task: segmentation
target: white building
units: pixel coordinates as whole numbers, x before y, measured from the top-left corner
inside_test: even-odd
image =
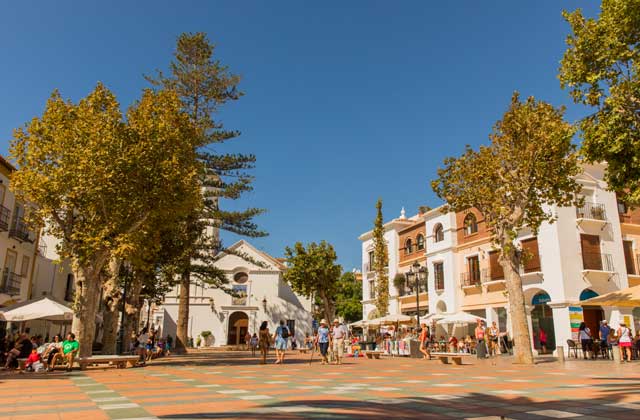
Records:
[[[585,165],[577,180],[581,185],[585,204],[579,208],[550,208],[557,219],[554,223],[543,223],[536,236],[525,228],[516,239],[517,245],[526,250],[530,256],[521,268],[528,320],[534,347],[539,349],[538,330],[544,329],[548,337],[547,347],[552,349],[557,345],[566,346],[568,339],[576,340],[578,324],[584,321],[593,332],[597,333],[600,321],[605,319],[614,326],[623,321],[635,331],[640,329],[640,309],[581,307],[575,303],[598,295],[640,284],[640,209],[630,209],[611,191],[603,180],[605,165]],[[418,262],[424,254],[428,271],[428,313],[448,313],[463,311],[497,322],[502,331],[511,331],[504,275],[482,214],[475,209],[443,214],[440,207],[410,219],[425,221],[426,246],[416,254],[410,239],[398,234],[404,227],[394,229],[399,219],[386,223],[390,257],[390,279],[402,268],[403,260],[409,257]],[[373,304],[369,290],[373,285],[373,273],[368,273],[370,232],[359,237],[363,242],[363,273],[372,279],[363,286],[363,317],[367,316]],[[389,312],[411,314],[390,300]]]
[[[282,262],[255,248],[245,241],[240,241],[229,248],[235,253],[227,253],[215,264],[227,274],[230,288],[242,297],[233,297],[219,289],[202,287],[195,285],[191,285],[189,308],[189,336],[195,340],[204,330],[212,333],[213,341],[208,344],[218,347],[243,343],[246,332],[257,333],[260,325],[264,320],[268,322],[270,331],[274,332],[280,320],[284,320],[300,345],[306,334],[311,334],[312,328],[311,301],[294,293],[291,288],[282,278],[286,268]],[[163,336],[171,335],[175,338],[178,315],[178,287],[167,295],[163,304],[154,314],[153,324],[160,328]],[[234,254],[245,254],[254,260],[262,263],[264,267],[252,263]]]

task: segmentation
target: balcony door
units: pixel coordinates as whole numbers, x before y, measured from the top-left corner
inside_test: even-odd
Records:
[[[2,286],[6,285],[12,277],[17,263],[17,254],[13,251],[7,250],[4,267],[2,275]]]
[[[472,284],[479,284],[481,280],[480,279],[480,273],[479,256],[468,257],[467,261],[469,273],[469,279]]]
[[[600,237],[597,235],[593,235],[581,234],[581,242],[583,265],[584,270],[597,270],[602,271],[603,268],[600,247]]]
[[[633,254],[633,241],[623,240],[623,248],[627,273],[633,275],[637,274]]]

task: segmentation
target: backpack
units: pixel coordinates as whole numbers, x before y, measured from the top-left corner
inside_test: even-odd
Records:
[[[287,339],[289,336],[289,330],[287,326],[281,326],[281,336],[283,339]]]

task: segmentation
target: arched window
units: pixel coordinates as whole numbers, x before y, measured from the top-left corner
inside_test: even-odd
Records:
[[[438,223],[434,228],[434,242],[440,242],[444,240],[444,229],[442,225],[443,224]]]
[[[425,244],[424,237],[422,234],[418,234],[416,241],[417,250],[424,250],[425,248]]]
[[[472,213],[468,213],[464,220],[464,235],[467,236],[477,233],[478,229],[477,221],[476,216]]]
[[[411,254],[413,251],[413,244],[411,238],[407,239],[405,243],[405,247],[404,252],[405,250],[405,255]]]

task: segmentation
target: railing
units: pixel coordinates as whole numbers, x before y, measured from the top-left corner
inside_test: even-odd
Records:
[[[579,219],[588,219],[595,220],[606,221],[606,216],[605,205],[598,203],[586,203],[582,206],[576,208],[576,217]]]
[[[614,268],[612,256],[610,254],[592,253],[586,253],[582,252],[583,265],[583,269],[586,270],[604,271],[609,272],[615,272]]]
[[[5,270],[2,277],[2,283],[0,286],[0,293],[4,293],[10,295],[16,295],[20,294],[21,282],[22,276],[16,273]]]
[[[461,273],[461,283],[462,287],[478,286],[482,283],[487,282],[487,269],[479,269],[464,273]]]
[[[10,213],[11,213],[9,209],[7,207],[0,205],[0,230],[5,231],[9,230]]]
[[[22,218],[17,218],[13,226],[9,232],[9,235],[23,242],[33,242],[33,239],[31,237],[31,233],[26,224]]]

